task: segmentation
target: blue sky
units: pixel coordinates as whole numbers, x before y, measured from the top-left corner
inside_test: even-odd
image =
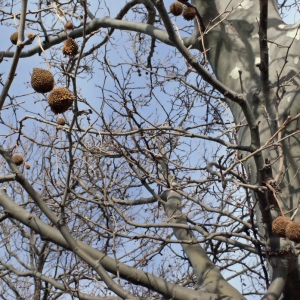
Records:
[[[13,96],[25,95],[27,96],[15,98],[15,102],[23,102],[22,107],[17,113],[19,119],[28,114],[35,117],[37,113],[42,114],[45,119],[55,121],[56,117],[48,111],[47,115],[43,115],[40,104],[35,104],[36,101],[43,99],[43,96],[36,94],[30,86],[30,75],[33,67],[39,67],[46,68],[45,62],[42,56],[37,55],[24,59],[20,59],[15,79],[8,95]],[[97,72],[89,79],[78,79],[78,86],[83,98],[85,98],[95,106],[100,109],[101,105],[101,95],[99,95],[99,89],[95,86],[102,83]],[[147,84],[145,70],[142,70],[142,76],[138,76],[137,72],[132,74],[132,78],[141,88],[134,91],[134,96],[139,96],[143,91],[143,86]],[[109,17],[114,17],[117,13],[119,9],[125,1],[116,0],[108,2],[109,8],[111,13]],[[110,52],[109,55],[112,63],[119,60],[120,55],[125,59],[127,54],[122,47],[121,48]],[[31,130],[44,125],[36,120],[28,120],[24,129],[29,135]],[[6,73],[11,63],[11,59],[5,59],[0,65],[0,73],[4,73],[1,79],[6,79]],[[6,120],[10,120],[16,127],[17,123],[11,114],[11,110],[3,110],[1,114]],[[154,106],[143,108],[145,114],[150,118],[153,112],[159,111],[160,105]],[[3,26],[1,28],[3,36],[9,37],[15,30],[14,26],[9,27]],[[12,45],[7,37],[1,44],[1,50],[7,49]],[[123,37],[121,32],[115,31],[113,39],[116,44]],[[164,54],[170,50],[170,47],[160,45],[159,50]],[[100,10],[96,17],[108,16],[108,12],[104,10]],[[0,124],[0,130],[2,135],[8,132],[7,127]],[[175,85],[170,84],[166,90],[170,93],[176,89]],[[291,12],[287,21],[295,19],[298,16]],[[175,18],[176,24],[182,25],[182,17]],[[115,88],[109,80],[106,87],[108,90]],[[235,285],[240,287],[240,282],[238,278],[233,281]],[[47,58],[51,59],[51,50],[47,50]],[[66,63],[68,59],[61,54],[61,60]],[[165,1],[167,8],[173,1]],[[79,109],[84,109],[87,107],[81,103]],[[60,74],[55,74],[55,77],[58,81]],[[176,250],[181,251],[181,247],[175,246]],[[98,56],[104,55],[103,49]],[[164,115],[158,122],[163,122]],[[179,64],[183,61],[177,57]],[[44,101],[42,106],[47,107]],[[66,113],[71,117],[72,113]],[[209,146],[210,150],[215,146]],[[78,43],[82,44],[79,38]],[[6,101],[6,106],[10,103]],[[168,108],[167,102],[165,107]],[[12,49],[16,49],[14,45]],[[192,74],[190,78],[194,78]],[[200,108],[198,113],[201,113]],[[27,46],[29,49],[31,46]],[[5,139],[2,137],[2,141]],[[108,112],[110,111],[107,107]],[[26,111],[27,109],[31,112]],[[95,38],[92,42],[96,40]]]

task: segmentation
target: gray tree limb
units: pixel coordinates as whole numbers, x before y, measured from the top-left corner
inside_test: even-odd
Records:
[[[185,244],[181,244],[184,251],[188,257],[192,265],[197,278],[197,285],[200,286],[200,290],[218,294],[219,297],[226,297],[234,299],[246,299],[241,294],[224,279],[220,272],[208,257],[204,249],[198,244],[191,245]],[[173,191],[166,192],[161,196],[164,201],[163,205],[170,223],[186,224],[186,217],[181,210],[181,196],[177,193]],[[191,231],[183,229],[174,228],[174,233],[177,239],[182,240],[188,240],[195,235]]]
[[[198,291],[194,291],[168,282],[158,277],[132,267],[130,267],[107,256],[103,253],[87,245],[80,241],[77,242],[79,246],[94,259],[99,261],[106,270],[111,273],[116,274],[118,269],[121,278],[129,281],[129,282],[147,287],[163,295],[168,298],[171,298],[175,300],[217,300],[218,296],[215,294]],[[0,190],[0,204],[9,215],[23,224],[40,234],[41,238],[52,242],[66,249],[70,250],[69,244],[65,240],[61,233],[59,231],[43,222],[36,216],[29,213],[14,202],[8,196],[3,190]]]

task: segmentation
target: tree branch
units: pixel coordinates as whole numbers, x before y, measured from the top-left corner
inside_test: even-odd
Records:
[[[19,23],[18,37],[17,48],[15,52],[7,52],[8,55],[11,54],[11,58],[13,56],[11,67],[1,93],[0,98],[0,110],[1,110],[3,106],[9,90],[14,78],[18,63],[22,53],[21,53],[24,46],[22,43],[24,40],[24,33],[26,16],[27,4],[28,0],[22,0],[21,10],[20,25]],[[3,52],[0,52],[0,57],[5,57],[7,53]]]
[[[1,263],[6,269],[20,277],[31,277],[39,279],[50,284],[57,289],[69,294],[74,297],[84,300],[119,300],[122,298],[116,297],[103,297],[93,296],[80,292],[76,289],[77,290],[73,290],[72,287],[60,283],[56,280],[47,276],[46,276],[39,272],[35,271],[23,271],[23,272],[16,269],[13,265],[9,264],[5,264],[4,262],[0,260]]]
[[[273,267],[273,272],[272,281],[267,291],[263,297],[262,296],[261,300],[278,300],[283,292],[286,284],[287,276],[288,262],[290,258],[278,257],[271,257],[270,259],[272,267]],[[297,263],[294,260],[293,263]]]
[[[230,296],[228,299],[245,299],[242,295],[225,280],[219,271],[211,261],[202,247],[198,244],[192,245],[182,244],[182,247],[189,259],[192,265],[197,278],[197,283],[200,287],[200,289],[208,292],[215,293],[220,297]],[[164,201],[163,205],[167,215],[170,220],[170,223],[185,224],[186,222],[186,217],[181,210],[181,196],[177,193],[173,191],[163,193],[162,198]],[[186,240],[194,236],[192,232],[188,230],[174,228],[174,233],[177,239]]]
[[[107,17],[105,18],[99,18],[95,19],[87,24],[85,31],[87,35],[92,33],[100,28],[111,28],[123,30],[128,30],[132,31],[146,34],[154,38],[159,40],[165,44],[172,45],[168,37],[168,34],[164,31],[159,29],[152,25],[135,22],[112,19]],[[48,43],[44,42],[43,47],[45,51],[55,45],[62,43],[67,37],[66,32],[62,32],[55,37],[50,37]],[[26,51],[23,51],[20,56],[21,58],[30,57],[40,52],[40,47],[41,46],[37,45]],[[73,30],[68,36],[72,38],[79,38],[83,36],[83,28]],[[0,52],[0,58],[2,54],[4,57],[13,57],[14,53],[12,52]]]
[[[103,253],[80,241],[77,241],[78,245],[92,257],[93,259],[101,261],[102,266],[109,272],[117,275],[117,270],[122,278],[134,284],[140,285],[144,286],[161,294],[168,298],[171,298],[175,300],[216,300],[218,299],[217,295],[210,293],[206,293],[185,288],[168,282],[163,279],[129,266],[107,256]],[[70,251],[69,245],[59,231],[43,222],[36,216],[29,213],[11,200],[3,190],[0,190],[0,204],[9,215],[23,224],[40,234],[41,238],[52,242]]]

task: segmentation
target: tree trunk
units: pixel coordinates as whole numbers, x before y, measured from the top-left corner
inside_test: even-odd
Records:
[[[260,1],[243,1],[240,7],[240,1],[231,1],[227,8],[227,1],[209,1],[193,0],[194,4],[198,9],[209,32],[205,36],[204,48],[200,43],[196,44],[199,50],[208,49],[208,59],[218,80],[237,93],[245,96],[252,110],[259,129],[260,146],[265,145],[270,138],[275,135],[273,141],[277,141],[295,132],[298,128],[298,122],[292,122],[280,133],[276,134],[289,115],[292,119],[300,112],[299,89],[299,80],[297,76],[299,68],[299,35],[298,25],[285,25],[278,13],[276,1],[268,1],[267,37],[258,30],[263,26],[259,23],[260,11]],[[265,181],[274,185],[278,192],[277,197],[284,212],[289,212],[298,205],[299,197],[299,167],[298,163],[300,151],[298,139],[299,135],[294,135],[275,145],[268,148],[262,152],[265,163],[264,175],[259,180],[258,173],[263,170],[257,170],[255,159],[246,160],[245,165],[252,184],[264,185]],[[272,267],[272,281],[280,278],[286,282],[282,287],[285,299],[300,299],[300,290],[294,288],[300,283],[298,258],[293,243],[277,237],[272,233],[270,216],[275,217],[281,212],[273,197],[267,196],[273,193],[269,192],[254,195],[259,201],[259,207],[257,207],[257,222],[260,229],[265,232],[267,244],[268,261]],[[260,41],[267,39],[268,43],[269,69],[269,86],[265,87],[263,81],[264,66],[262,66]],[[246,118],[239,105],[228,100],[230,108],[237,124],[246,124]],[[251,146],[251,136],[248,127],[242,127],[238,134],[239,144],[245,146]],[[227,15],[227,19],[209,31],[209,23],[219,15],[221,19]],[[273,292],[266,295],[263,299],[277,299],[276,293],[281,294],[279,283]],[[250,152],[240,152],[239,157],[246,157]],[[271,164],[271,172],[267,172],[267,163]],[[198,33],[198,25],[195,24],[195,37]],[[296,216],[294,220],[299,220],[300,216]],[[269,212],[265,211],[266,207]],[[267,205],[263,203],[267,201]]]

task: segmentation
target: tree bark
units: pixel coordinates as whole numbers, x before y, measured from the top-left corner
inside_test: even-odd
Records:
[[[269,85],[270,93],[267,95],[263,93],[260,40],[266,38],[259,35],[258,19],[260,15],[260,1],[244,1],[244,7],[239,6],[240,1],[231,1],[227,8],[227,1],[207,1],[196,0],[192,2],[198,9],[206,26],[219,15],[234,8],[223,22],[209,31],[205,36],[205,49],[209,49],[208,58],[218,80],[237,93],[243,93],[251,107],[259,128],[259,135],[262,146],[276,133],[289,116],[295,117],[300,111],[299,79],[295,76],[299,71],[299,36],[298,25],[286,25],[280,17],[277,8],[277,1],[268,1],[267,35],[269,55]],[[300,153],[298,142],[299,133],[282,141],[279,140],[293,133],[298,129],[297,122],[292,122],[279,134],[275,135],[274,140],[279,143],[263,151],[264,160],[271,163],[271,176],[265,176],[264,180],[274,180],[279,172],[280,178],[278,182],[280,205],[285,212],[289,211],[298,206],[299,192],[299,165],[298,160]],[[299,275],[299,263],[297,251],[290,251],[290,243],[273,235],[271,229],[270,219],[260,205],[257,209],[258,222],[260,229],[265,232],[269,255],[268,259],[273,270],[272,282],[267,294],[263,299],[277,299],[283,290],[284,299],[299,299],[299,290],[292,287],[300,284]],[[258,180],[258,173],[262,170],[257,170],[257,165],[254,159],[249,159],[245,165],[252,184],[262,185],[264,183]],[[228,100],[230,108],[237,124],[245,122],[245,115],[239,105]],[[244,146],[251,145],[251,136],[248,128],[243,127],[238,133],[239,143]],[[276,205],[270,212],[273,217],[279,214],[278,206],[267,198],[269,207]],[[261,202],[266,195],[257,194],[253,196]],[[195,35],[198,35],[198,27],[195,23]],[[203,46],[198,43],[197,47],[200,51]],[[240,152],[244,157],[250,153]],[[299,213],[294,220],[300,220]],[[281,154],[283,159],[278,159]]]
[[[207,292],[216,294],[223,299],[246,299],[232,286],[225,280],[218,269],[209,258],[203,248],[198,244],[190,244],[190,241],[195,238],[193,232],[185,229],[174,228],[174,234],[178,240],[186,240],[188,243],[182,243],[181,245],[189,260],[192,266],[197,279],[197,289]],[[164,208],[170,223],[181,224],[187,224],[186,220],[186,216],[181,210],[181,195],[173,191],[163,193],[162,198],[164,201]]]

